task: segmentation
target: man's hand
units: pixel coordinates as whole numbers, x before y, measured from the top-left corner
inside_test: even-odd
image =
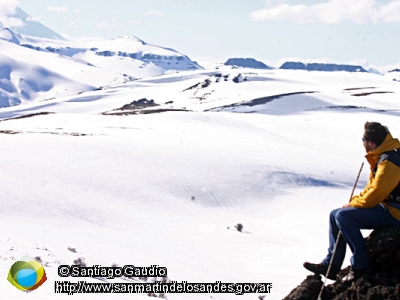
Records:
[[[341,207],[344,208],[351,207],[350,203],[346,203]]]

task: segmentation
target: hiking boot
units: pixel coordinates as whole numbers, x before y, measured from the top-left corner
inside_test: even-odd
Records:
[[[331,267],[329,274],[326,276],[328,270],[328,266],[321,263],[319,264],[315,264],[307,262],[306,261],[303,265],[306,269],[316,274],[325,276],[329,279],[334,280],[336,280],[337,274],[339,273],[340,269],[340,267],[333,265]]]

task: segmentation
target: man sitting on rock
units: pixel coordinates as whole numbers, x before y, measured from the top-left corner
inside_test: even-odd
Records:
[[[374,229],[387,226],[400,228],[400,143],[398,139],[394,139],[386,127],[376,122],[367,122],[364,127],[363,144],[367,153],[366,158],[370,165],[370,172],[369,181],[361,193],[352,197],[349,203],[344,204],[341,208],[333,210],[330,215],[329,240],[328,254],[320,264],[314,264],[307,262],[303,264],[306,269],[314,273],[326,276],[334,281],[341,268],[345,255],[347,242],[352,252],[351,263],[351,271],[342,281],[348,281],[360,278],[369,268],[371,264],[367,245],[359,229]],[[336,241],[340,230],[342,236]],[[332,258],[331,270],[327,273]],[[332,256],[336,246],[336,251],[334,257]]]

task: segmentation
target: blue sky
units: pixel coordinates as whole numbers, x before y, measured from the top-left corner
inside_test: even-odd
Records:
[[[290,1],[274,0],[140,0],[37,0],[0,0],[10,6],[17,5],[35,19],[57,32],[70,39],[98,37],[113,38],[122,35],[134,35],[149,43],[172,48],[191,57],[206,57],[222,61],[232,57],[251,57],[264,61],[276,61],[286,58],[294,58],[316,60],[326,59],[336,63],[367,62],[373,66],[393,65],[400,62],[400,0],[294,0]]]

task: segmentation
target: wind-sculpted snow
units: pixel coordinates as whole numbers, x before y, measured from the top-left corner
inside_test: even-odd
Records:
[[[77,103],[82,102],[92,102],[101,99],[105,98],[104,97],[99,95],[95,95],[91,96],[75,97],[73,99],[65,101],[68,102],[73,102]]]
[[[324,180],[311,177],[307,176],[304,174],[298,174],[291,172],[275,172],[269,175],[268,180],[272,183],[287,185],[288,183],[292,185],[305,187],[308,186],[319,187],[317,186],[324,187],[332,187],[341,188],[345,185],[343,183],[333,182],[329,180]],[[351,186],[351,182],[350,184],[346,185]]]
[[[305,94],[316,93],[312,91],[309,92],[298,92],[268,96],[254,99],[249,101],[244,101],[244,102],[227,105],[224,106],[211,109],[211,111],[224,111],[222,110],[235,111],[243,112],[245,111],[239,109],[243,107],[250,108],[255,106],[259,106],[258,107],[256,111],[261,112],[263,109],[259,107],[262,106],[274,100],[286,97]],[[303,103],[300,104],[304,104],[306,105],[311,103],[311,101],[306,101],[302,99],[298,101]],[[296,99],[298,99],[297,96]],[[253,112],[255,112],[254,109]]]
[[[4,80],[5,79],[10,80],[11,76],[10,78],[11,70],[12,72],[11,66],[3,64],[1,65],[0,66],[0,79]]]
[[[37,65],[21,63],[7,56],[0,54],[0,61],[1,65],[0,70],[0,107],[5,107],[12,106],[29,101],[33,101],[39,99],[45,95],[44,99],[54,97],[58,95],[67,95],[75,92],[75,93],[93,88],[70,80],[57,73],[43,67]],[[59,87],[63,87],[62,91]],[[56,84],[58,88],[55,88]]]

